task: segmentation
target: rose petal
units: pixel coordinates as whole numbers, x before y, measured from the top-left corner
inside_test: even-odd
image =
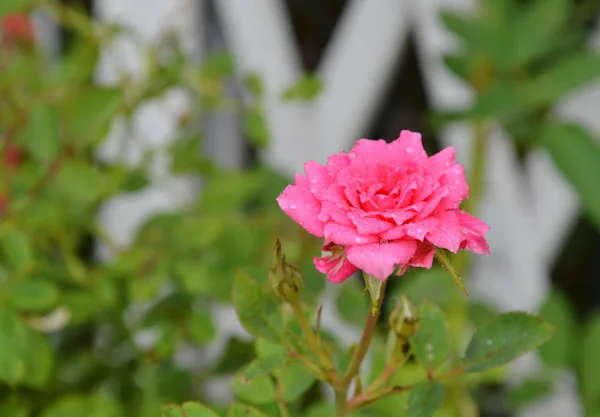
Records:
[[[406,235],[414,238],[422,242],[427,234],[433,231],[437,228],[439,224],[439,219],[431,217],[433,218],[428,218],[422,221],[417,222],[409,223],[404,226],[406,231]]]
[[[329,157],[326,164],[326,168],[330,179],[334,180],[337,176],[338,172],[350,165],[350,157],[342,152],[340,152]]]
[[[490,228],[487,224],[475,217],[471,215],[464,211],[457,211],[456,213],[461,229],[467,229],[473,232],[478,234],[483,235],[488,232]]]
[[[343,282],[358,270],[355,266],[350,263],[344,256],[336,259],[332,259],[329,257],[314,257],[313,261],[316,269],[320,272],[327,274],[328,281],[335,283],[339,283]]]
[[[435,254],[435,248],[429,244],[422,243],[418,245],[415,255],[410,259],[410,265],[414,267],[423,267],[429,269],[432,267],[433,261]]]
[[[417,213],[416,211],[409,209],[401,209],[399,210],[393,210],[379,213],[384,217],[391,219],[398,225],[402,225],[404,223],[408,220],[414,217]]]
[[[450,166],[455,164],[456,151],[454,147],[448,147],[429,157],[428,161],[427,166],[437,168],[446,168]]]
[[[425,205],[421,209],[416,217],[419,220],[424,219],[434,213],[441,211],[439,207],[442,200],[450,195],[450,191],[448,186],[442,186],[432,193],[426,201],[424,201]]]
[[[417,246],[415,241],[406,241],[389,242],[384,244],[378,243],[351,246],[346,248],[346,255],[349,261],[355,266],[370,275],[381,280],[385,280],[394,272],[396,265],[406,264],[414,256]]]
[[[310,233],[318,237],[324,237],[324,224],[318,218],[321,209],[321,205],[310,192],[303,190],[296,186],[290,185],[283,191],[277,199],[280,208],[290,217]]]
[[[307,178],[302,175],[298,173],[296,173],[294,179],[295,185],[301,189],[307,191],[309,191],[309,183]]]
[[[427,232],[426,239],[434,245],[438,247],[447,249],[453,253],[457,252],[463,239],[463,234],[460,229],[457,216],[454,211],[447,211],[434,216],[439,222],[436,228],[428,233]]]
[[[393,160],[395,165],[419,165],[423,164],[428,160],[427,155],[422,145],[422,139],[421,134],[406,130],[400,132],[399,138],[390,144],[388,150],[388,157]]]
[[[489,230],[489,226],[480,220],[464,212],[457,211],[458,220],[460,229],[463,233],[463,240],[460,246],[461,249],[467,249],[479,254],[490,254],[489,246],[483,235]]]
[[[386,231],[395,226],[393,222],[381,220],[377,218],[372,217],[363,213],[354,211],[348,213],[348,217],[352,222],[360,235],[376,235]]]
[[[319,200],[321,200],[322,196],[325,192],[330,184],[329,176],[326,168],[320,164],[315,161],[309,161],[304,164],[304,169],[307,175],[307,180],[308,178],[310,192]]]
[[[342,246],[361,244],[376,242],[380,239],[376,236],[368,236],[360,235],[354,227],[342,225],[334,222],[329,222],[325,224],[324,231],[324,237],[327,242],[332,242],[338,245],[344,245]]]
[[[351,164],[358,167],[365,168],[382,162],[382,158],[385,158],[388,153],[388,143],[382,139],[377,140],[361,139],[356,142],[349,154],[352,159]]]
[[[443,175],[440,179],[440,186],[447,186],[449,191],[448,196],[441,200],[437,208],[433,213],[438,213],[446,210],[458,208],[463,200],[468,196],[469,187],[466,181],[464,167],[458,163],[445,170]]]
[[[322,202],[321,209],[319,216],[319,220],[325,223],[331,221],[348,226],[352,226],[352,222],[348,219],[348,212],[332,202],[327,200]]]
[[[423,241],[426,234],[434,230],[439,223],[437,219],[433,218],[429,218],[422,221],[413,222],[398,226],[380,234],[380,237],[389,241],[409,237],[411,237],[420,241]]]

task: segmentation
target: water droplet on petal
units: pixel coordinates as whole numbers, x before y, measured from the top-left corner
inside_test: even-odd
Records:
[[[362,242],[362,238],[360,237],[356,237],[355,240],[356,243],[360,243]]]
[[[406,148],[406,152],[408,153],[412,153],[414,150],[414,148],[410,146]]]
[[[297,207],[297,205],[295,204],[291,204],[289,205],[290,209],[296,209]]]

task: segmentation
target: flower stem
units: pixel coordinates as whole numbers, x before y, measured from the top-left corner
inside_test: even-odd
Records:
[[[485,160],[487,152],[487,137],[486,126],[483,121],[477,121],[474,125],[473,129],[474,131],[472,149],[472,156],[469,176],[468,181],[470,188],[469,193],[469,197],[464,203],[462,208],[467,212],[473,215],[476,215],[478,204],[483,190],[485,175]],[[454,263],[456,270],[459,274],[466,274],[468,269],[470,255],[470,251],[460,251],[454,258]]]
[[[386,282],[385,280],[381,286],[379,298],[377,300],[375,305],[372,305],[367,317],[362,335],[358,346],[354,354],[350,365],[341,382],[342,387],[346,390],[355,375],[359,372],[360,366],[368,350],[376,325],[380,313],[381,307],[384,297]]]
[[[337,378],[335,374],[335,369],[333,364],[329,357],[322,348],[321,344],[319,339],[306,319],[306,317],[303,313],[299,302],[290,303],[294,314],[299,324],[301,329],[307,340],[308,348],[317,356],[319,363],[328,379],[332,382],[335,382]]]
[[[290,417],[290,413],[288,409],[284,398],[281,380],[277,377],[276,386],[276,401],[280,416],[281,417]]]
[[[349,414],[348,405],[346,395],[346,390],[342,391],[335,391],[335,417],[347,417]]]

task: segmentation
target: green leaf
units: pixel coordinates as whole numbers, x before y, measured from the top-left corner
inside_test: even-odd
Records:
[[[149,183],[148,178],[145,172],[140,169],[129,171],[122,185],[122,190],[126,192],[136,192],[141,190],[145,188]]]
[[[29,115],[28,123],[23,133],[23,142],[28,154],[30,154],[36,161],[43,162],[47,162],[52,160],[57,157],[60,149],[59,122],[57,113],[55,108],[47,104],[39,103],[33,107]]]
[[[0,3],[0,18],[1,18],[10,13],[13,13],[24,10],[23,9],[32,2],[28,0],[3,0]]]
[[[258,337],[262,337],[268,340],[276,341],[280,339],[283,331],[283,324],[278,305],[269,291],[251,278],[242,274],[238,274],[235,279],[232,297],[233,303],[239,319],[243,327],[250,333]]]
[[[555,327],[556,332],[552,338],[545,344],[540,347],[539,352],[541,358],[549,365],[557,367],[563,367],[568,366],[572,357],[572,351],[576,344],[576,334],[575,330],[577,327],[575,315],[567,299],[562,293],[555,291],[548,298],[542,307],[539,314],[542,318]]]
[[[13,395],[4,400],[0,404],[0,416],[21,417],[28,417],[32,415],[30,408],[23,399],[19,398],[17,395]]]
[[[312,405],[305,413],[305,417],[330,417],[336,414],[333,405],[328,402],[320,402]]]
[[[278,371],[276,373],[280,381],[281,387],[285,401],[289,403],[293,402],[300,398],[306,391],[308,391],[315,381],[315,377],[307,371],[301,363],[297,362],[294,362],[287,365]]]
[[[89,204],[100,195],[103,181],[101,175],[92,165],[81,160],[73,160],[64,163],[57,174],[56,181],[57,190],[60,196],[75,204],[82,205]]]
[[[483,326],[490,321],[496,316],[497,312],[492,309],[492,307],[486,304],[481,301],[471,301],[468,306],[469,310],[469,317],[472,323],[477,327]]]
[[[10,385],[21,382],[26,372],[26,364],[23,359],[22,354],[22,349],[26,346],[27,336],[27,330],[22,324],[14,312],[4,307],[0,307],[0,340],[3,340],[0,344],[0,380]]]
[[[578,355],[578,361],[581,389],[584,399],[590,403],[596,404],[597,399],[600,395],[600,378],[597,377],[600,373],[600,356],[598,353],[598,346],[600,346],[600,314],[595,314],[589,321],[584,330],[583,337],[578,340],[580,348]]]
[[[233,390],[236,397],[244,401],[254,404],[265,404],[274,401],[276,395],[273,383],[269,376],[258,377],[248,381],[242,375],[238,375],[233,378]]]
[[[30,239],[26,234],[16,230],[12,229],[2,238],[2,247],[4,256],[8,264],[17,270],[29,264],[33,259],[32,251],[30,245]]]
[[[600,145],[585,129],[577,125],[569,124],[553,124],[546,127],[542,135],[542,144],[550,154],[557,167],[577,191],[586,213],[596,226],[600,230],[600,195],[598,191],[597,180],[600,176]]]
[[[267,417],[267,415],[260,411],[254,408],[247,405],[238,404],[234,404],[229,410],[226,417]]]
[[[57,303],[59,299],[59,293],[55,285],[49,281],[37,278],[29,278],[17,282],[9,286],[7,297],[8,301],[15,309],[34,312],[41,312],[46,311],[54,307]]]
[[[86,322],[98,314],[98,299],[91,294],[85,291],[77,290],[65,292],[61,295],[61,304],[64,305],[69,312],[70,322],[73,324]]]
[[[264,95],[264,88],[263,81],[260,74],[256,72],[248,73],[244,78],[244,84],[246,88],[249,92],[251,94],[257,98],[262,98]]]
[[[211,78],[220,78],[232,76],[235,68],[234,57],[230,52],[222,51],[214,52],[204,57],[202,63],[201,73],[205,76]]]
[[[545,343],[552,336],[554,329],[542,320],[534,316],[521,312],[510,312],[496,317],[475,332],[468,346],[464,357],[463,366],[467,372],[479,372],[488,370],[507,363]]]
[[[244,373],[244,379],[249,381],[255,378],[264,376],[284,366],[290,359],[288,354],[284,352],[276,353],[263,358],[259,358],[253,361],[248,367]]]
[[[407,417],[432,417],[441,405],[443,400],[443,386],[435,382],[433,383],[423,383],[418,385],[410,391],[408,402]]]
[[[98,86],[87,88],[74,97],[65,110],[65,120],[68,120],[66,127],[68,135],[77,141],[75,143],[96,144],[103,139],[108,132],[112,121],[116,115],[121,105],[121,94],[118,90]]]
[[[368,298],[361,288],[353,283],[342,285],[335,304],[338,312],[343,319],[350,323],[360,326],[364,325],[366,311],[368,310]]]
[[[553,103],[567,94],[584,86],[598,77],[600,77],[600,54],[589,51],[580,51],[566,56],[543,72],[535,77],[527,86],[525,93],[529,106],[539,106]]]
[[[218,362],[213,369],[213,373],[218,375],[229,374],[236,371],[254,359],[254,344],[249,342],[234,338],[230,338],[225,348],[225,351]]]
[[[510,389],[508,396],[508,401],[514,410],[522,409],[523,407],[536,401],[549,394],[552,390],[552,385],[550,380],[527,380],[515,387]]]
[[[212,316],[209,311],[202,311],[198,312],[194,312],[188,319],[188,331],[191,338],[198,346],[203,346],[209,343],[216,335],[216,330]]]
[[[41,389],[49,383],[54,366],[54,352],[45,338],[41,335],[27,328],[27,342],[21,353],[26,371],[23,378],[23,384],[34,388]]]
[[[75,416],[98,417],[124,417],[123,411],[115,401],[108,400],[100,395],[92,396],[66,396],[59,399],[49,407],[45,408],[39,417],[58,417]]]
[[[0,380],[10,384],[21,384],[36,388],[41,388],[49,381],[54,361],[53,352],[45,339],[22,323],[14,312],[4,307],[0,307],[0,345]]]
[[[201,404],[193,402],[187,402],[180,405],[174,405],[174,404],[163,407],[162,412],[162,417],[219,417],[218,414],[213,411],[207,407]]]
[[[214,169],[214,164],[202,151],[202,136],[195,132],[194,135],[180,138],[173,143],[170,155],[172,159],[171,170],[174,173],[193,173],[197,172],[204,173],[209,172]]]
[[[412,336],[413,352],[419,363],[428,370],[433,371],[445,362],[451,350],[451,343],[444,313],[435,305],[431,303],[423,303],[419,309],[419,324],[417,332]]]
[[[477,44],[481,35],[478,23],[466,17],[462,14],[445,11],[440,14],[441,21],[446,28],[448,30],[461,39],[468,45]]]
[[[284,91],[282,97],[284,100],[291,101],[304,101],[309,102],[315,100],[321,93],[323,91],[324,85],[321,79],[316,74],[308,73],[301,77]]]
[[[266,119],[265,113],[263,108],[257,105],[253,105],[246,108],[243,114],[243,128],[244,134],[252,145],[261,148],[265,147],[269,141],[270,133],[268,123]]]
[[[61,59],[56,64],[56,72],[52,74],[52,81],[61,88],[64,83],[70,83],[74,85],[81,83],[89,83],[93,81],[95,72],[97,69],[97,64],[100,53],[100,49],[99,45],[83,37],[75,37],[70,42],[71,45],[65,53],[61,54]]]
[[[204,213],[209,214],[213,214],[221,216],[227,213],[242,209],[254,196],[258,194],[262,184],[261,178],[256,173],[247,171],[248,172],[224,172],[217,174],[211,175],[209,180],[204,185],[201,198],[201,206]]]
[[[469,68],[468,58],[461,54],[454,54],[450,55],[445,55],[443,58],[445,64],[447,68],[459,78],[463,80],[469,80],[470,73]]]
[[[512,53],[507,57],[511,66],[516,68],[527,64],[549,52],[555,47],[557,39],[565,36],[564,25],[569,17],[571,5],[570,0],[534,0],[525,9],[516,14],[511,26],[512,30],[511,35],[514,40]]]

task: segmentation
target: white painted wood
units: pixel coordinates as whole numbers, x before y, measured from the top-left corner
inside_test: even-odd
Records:
[[[226,40],[235,55],[240,76],[256,71],[261,77],[265,86],[265,110],[273,139],[265,155],[268,163],[284,172],[290,172],[301,169],[303,161],[308,159],[316,144],[311,123],[311,108],[302,104],[282,102],[281,95],[284,90],[301,76],[301,66],[290,23],[283,3],[277,0],[256,0],[250,1],[228,0],[215,0],[216,8],[224,28]]]
[[[397,67],[407,36],[410,23],[406,1],[392,0],[378,0],[372,1],[352,0],[346,7],[337,25],[318,68],[318,72],[326,88],[315,104],[315,134],[319,139],[312,158],[324,163],[327,157],[342,150],[348,150],[354,141],[365,134],[380,106],[382,99],[390,85],[390,79]]]

